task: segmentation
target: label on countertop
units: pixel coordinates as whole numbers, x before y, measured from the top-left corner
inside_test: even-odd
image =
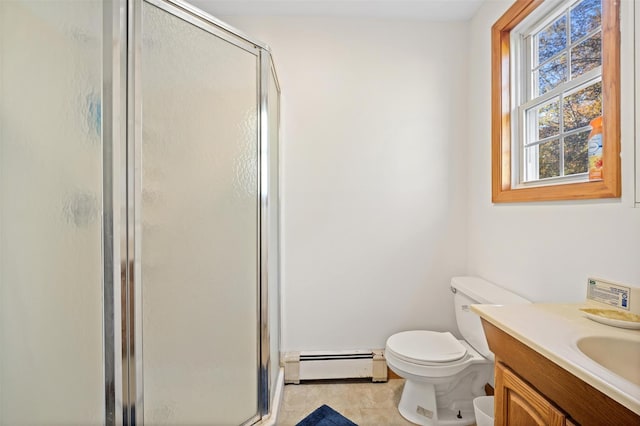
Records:
[[[623,286],[605,281],[589,278],[588,281],[588,285],[587,298],[607,305],[627,310],[630,310],[630,306],[629,302],[631,289],[630,287]]]

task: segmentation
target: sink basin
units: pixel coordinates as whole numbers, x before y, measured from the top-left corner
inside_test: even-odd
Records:
[[[637,385],[640,385],[640,341],[623,339],[615,337],[603,336],[591,336],[582,338],[577,341],[577,346],[580,351],[594,361],[615,374]]]

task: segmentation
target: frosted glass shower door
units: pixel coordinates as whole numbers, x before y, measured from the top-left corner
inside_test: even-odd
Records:
[[[173,12],[173,8],[155,0],[157,6],[146,2],[142,4],[141,87],[142,138],[139,150],[141,193],[138,215],[141,225],[137,235],[140,265],[142,326],[142,388],[145,425],[186,424],[239,425],[258,414],[258,176],[257,91],[258,57],[251,49],[242,48],[216,35],[216,31],[192,16]]]
[[[103,179],[102,104],[102,38],[103,6],[101,1],[0,1],[0,425],[102,425],[105,421],[105,397],[103,323],[102,185]]]

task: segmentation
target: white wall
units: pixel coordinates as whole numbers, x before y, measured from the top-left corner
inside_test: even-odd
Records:
[[[282,127],[283,191],[283,350],[331,350],[384,347],[387,336],[400,330],[425,327],[437,330],[455,329],[449,284],[450,278],[466,271],[467,176],[466,167],[466,125],[467,25],[463,23],[436,24],[417,21],[329,18],[275,17],[225,17],[221,19],[272,46],[283,93]]]
[[[640,286],[640,209],[633,209],[633,113],[629,0],[623,1],[623,126],[622,130],[623,198],[619,200],[492,205],[490,190],[490,27],[512,2],[487,1],[469,23],[442,24],[414,21],[286,17],[222,17],[226,21],[272,46],[283,90],[283,351],[383,347],[386,337],[398,330],[420,327],[456,330],[448,285],[451,275],[476,274],[509,288],[534,301],[583,301],[587,276],[595,276]]]
[[[629,0],[623,0],[622,5],[622,54],[623,58],[622,95],[622,154],[623,196],[621,200],[492,205],[491,201],[490,170],[490,27],[512,2],[487,1],[471,21],[470,31],[469,118],[468,156],[469,160],[468,186],[469,190],[469,233],[468,272],[485,278],[510,288],[533,301],[563,301],[582,302],[585,297],[587,276],[594,276],[640,286],[640,209],[633,207],[633,115],[632,34],[630,22]]]

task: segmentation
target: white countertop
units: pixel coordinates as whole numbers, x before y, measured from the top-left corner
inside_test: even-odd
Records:
[[[579,338],[590,336],[602,336],[632,340],[640,342],[640,330],[629,330],[601,324],[586,318],[579,308],[585,306],[581,304],[534,304],[521,305],[471,305],[472,310],[489,322],[592,386],[640,416],[640,386],[613,373],[594,361],[579,350],[576,343]],[[640,351],[636,360],[640,365]]]

